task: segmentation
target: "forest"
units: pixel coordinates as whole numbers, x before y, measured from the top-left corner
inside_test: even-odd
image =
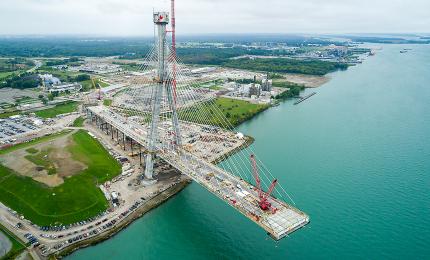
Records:
[[[252,59],[245,58],[241,59],[230,60],[222,64],[224,66],[234,68],[258,71],[274,72],[281,73],[295,73],[315,75],[324,75],[330,72],[338,70],[343,70],[347,69],[348,65],[343,63],[338,63],[325,61],[315,60],[300,60],[285,58],[264,58]]]

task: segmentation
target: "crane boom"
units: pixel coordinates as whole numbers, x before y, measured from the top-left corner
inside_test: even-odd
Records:
[[[267,193],[265,198],[267,199],[271,194],[277,183],[277,179],[275,179],[271,184],[271,185]]]
[[[271,184],[267,193],[263,191],[261,187],[261,183],[256,162],[255,157],[252,153],[250,157],[251,161],[253,170],[253,174],[256,182],[256,188],[258,192],[259,200],[260,198],[259,204],[260,208],[264,210],[268,210],[271,209],[274,213],[277,209],[273,207],[272,207],[271,203],[268,200],[268,198],[271,194],[275,187],[277,183],[277,179],[273,180]]]
[[[258,170],[256,163],[254,154],[251,154],[250,158],[251,160],[253,170],[253,174],[256,182],[256,186],[258,190],[259,197],[261,200],[263,196],[261,186],[261,181],[259,177]]]

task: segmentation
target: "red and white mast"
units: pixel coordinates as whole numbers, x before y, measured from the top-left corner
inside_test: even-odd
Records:
[[[172,42],[173,62],[173,91],[174,101],[176,105],[176,97],[177,99],[176,90],[176,32],[175,9],[175,0],[171,0],[171,25],[172,31],[171,29],[172,37]]]

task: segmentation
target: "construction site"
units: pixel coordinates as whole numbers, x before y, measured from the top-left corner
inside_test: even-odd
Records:
[[[52,153],[54,145],[74,147],[80,138],[89,138],[102,145],[110,157],[116,160],[112,165],[120,164],[121,170],[117,177],[113,172],[111,178],[99,177],[98,186],[108,204],[105,210],[85,220],[70,219],[68,223],[53,221],[44,225],[34,223],[18,212],[1,204],[1,221],[13,227],[17,236],[33,245],[34,255],[43,258],[53,255],[62,255],[110,236],[132,221],[184,188],[189,181],[194,181],[260,227],[275,240],[279,240],[309,223],[309,216],[287,203],[291,198],[266,165],[258,157],[252,146],[253,138],[237,131],[215,103],[216,94],[205,88],[199,88],[193,78],[176,57],[174,4],[172,0],[172,12],[154,12],[153,21],[157,34],[155,43],[141,67],[142,76],[117,89],[107,106],[100,89],[88,94],[81,108],[80,115],[85,121],[82,127],[65,126],[70,131],[46,144],[36,145],[26,150],[11,153],[6,157],[7,166],[20,172],[23,165],[17,165],[12,159],[17,156],[28,158],[32,156],[45,163],[38,174],[34,176],[30,172],[35,166],[28,162],[26,175],[51,187],[56,187],[66,182],[69,175],[92,168],[91,164],[83,160],[79,161],[68,152]],[[55,160],[56,167],[62,163],[67,166],[54,168],[47,159]],[[62,159],[70,161],[67,165]],[[168,41],[169,32],[172,40]]]
[[[308,223],[310,219],[307,215],[287,204],[282,199],[286,193],[273,176],[256,156],[249,146],[249,138],[240,133],[236,133],[220,111],[213,110],[209,112],[217,119],[215,125],[212,118],[206,118],[203,112],[213,100],[201,89],[195,88],[177,60],[175,52],[174,25],[174,17],[172,17],[172,47],[166,43],[167,27],[170,20],[168,12],[157,12],[152,16],[158,33],[156,43],[152,51],[148,55],[142,69],[147,75],[132,88],[128,89],[119,95],[127,97],[127,106],[89,106],[85,108],[87,118],[119,144],[122,143],[124,149],[128,146],[132,153],[137,152],[141,166],[141,180],[143,185],[151,185],[157,181],[154,177],[154,160],[161,160],[186,175],[266,230],[274,239],[278,240]],[[230,158],[222,167],[212,163],[222,161],[235,152],[234,160]]]

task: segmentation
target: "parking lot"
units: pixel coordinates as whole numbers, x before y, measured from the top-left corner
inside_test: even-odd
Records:
[[[27,133],[33,131],[37,130],[39,128],[36,124],[42,123],[39,119],[31,117],[25,116],[14,116],[4,119],[0,119],[0,142],[7,143],[13,141],[14,137],[15,136]]]

